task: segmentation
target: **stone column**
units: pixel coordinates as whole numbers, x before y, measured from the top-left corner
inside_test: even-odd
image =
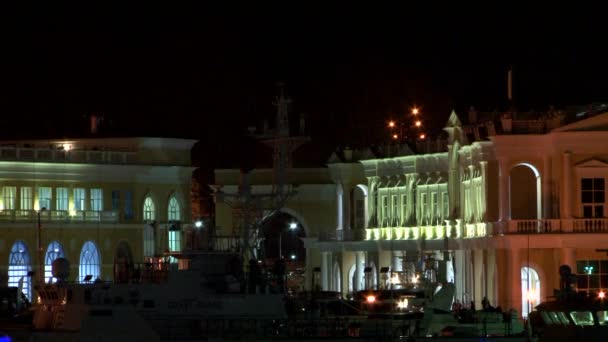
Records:
[[[543,174],[541,175],[542,179],[542,189],[543,197],[542,195],[543,205],[543,218],[548,219],[552,218],[551,215],[552,191],[551,182],[551,159],[549,155],[545,155],[543,159]]]
[[[455,295],[455,299],[459,300],[462,303],[464,299],[465,287],[466,282],[465,281],[465,252],[462,250],[456,250],[454,253],[454,262],[453,260],[454,268],[454,274],[456,291]]]
[[[564,247],[559,251],[561,251],[560,256],[560,266],[562,265],[566,265],[570,266],[572,273],[575,274],[576,272],[576,266],[575,249],[570,247]]]
[[[347,230],[351,230],[351,192],[352,194],[351,184],[347,183],[342,183],[343,195],[342,202],[343,206],[342,210],[343,220],[343,225],[342,229]]]
[[[363,276],[363,264],[365,260],[364,252],[359,251],[355,251],[355,276],[353,280],[353,288],[354,292],[362,290],[361,286],[361,280]]]
[[[564,186],[563,195],[562,197],[563,201],[562,213],[561,218],[568,219],[572,218],[572,187],[571,156],[571,152],[563,152],[563,161],[562,170],[564,182],[563,181]]]
[[[487,250],[486,257],[487,273],[486,271],[487,287],[486,295],[491,305],[496,306],[498,303],[497,282],[498,284],[497,277],[498,275],[496,271],[496,250],[492,248]]]
[[[306,255],[305,278],[305,290],[310,291],[313,286],[313,261],[312,254],[313,243],[318,239],[314,238],[301,238],[304,244],[304,248],[306,249]]]
[[[473,255],[473,267],[474,271],[473,288],[473,297],[472,299],[475,303],[476,309],[480,309],[482,300],[485,295],[486,291],[484,277],[484,250],[480,249],[475,249],[477,250],[472,251]]]
[[[509,279],[511,280],[510,289],[510,295],[509,308],[503,308],[507,309],[514,308],[517,312],[517,317],[521,317],[522,313],[522,301],[521,262],[520,255],[523,249],[513,248],[508,250],[510,275]]]
[[[336,186],[336,215],[337,225],[336,229],[338,230],[342,230],[344,226],[343,221],[343,195],[344,191],[343,187],[341,183],[337,183]]]
[[[503,158],[499,160],[500,169],[499,176],[499,220],[506,224],[505,220],[506,221],[510,219],[510,215],[509,210],[510,204],[509,202],[510,198],[509,193],[510,189],[508,160]]]
[[[330,271],[327,266],[328,266],[328,264],[329,252],[321,252],[322,261],[321,266],[321,284],[322,290],[327,291],[329,290],[329,283]]]

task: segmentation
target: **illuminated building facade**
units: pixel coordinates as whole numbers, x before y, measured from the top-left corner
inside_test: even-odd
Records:
[[[606,199],[608,171],[608,149],[604,143],[608,138],[608,113],[580,115],[570,120],[559,112],[529,119],[504,115],[494,122],[477,119],[477,113],[469,113],[469,122],[465,126],[453,112],[445,128],[446,140],[425,142],[416,149],[422,153],[414,154],[407,147],[395,145],[384,150],[381,158],[370,150],[345,150],[331,156],[326,169],[291,169],[289,179],[290,184],[297,184],[297,194],[287,202],[286,209],[305,227],[306,267],[306,286],[348,294],[358,290],[388,286],[393,280],[390,272],[412,273],[412,281],[424,271],[422,260],[445,260],[437,271],[438,280],[455,282],[457,299],[466,304],[474,301],[478,309],[486,296],[492,305],[515,309],[525,317],[533,306],[553,295],[553,289],[559,288],[558,266],[568,264],[577,278],[577,289],[596,296],[608,286],[608,258],[606,254],[608,226]],[[268,189],[272,183],[271,170],[253,170],[251,180],[254,190]],[[236,191],[238,171],[233,170],[217,170],[216,181]],[[229,232],[232,223],[229,210],[225,205],[217,204],[217,223]]]
[[[51,264],[57,257],[65,257],[71,262],[70,280],[112,280],[118,274],[148,259],[160,256],[166,251],[178,251],[183,248],[184,232],[191,228],[190,188],[193,169],[190,165],[190,150],[195,141],[189,140],[157,138],[117,138],[102,139],[11,141],[0,142],[0,232],[0,273],[4,285],[19,286],[20,280],[27,297],[31,296],[32,285],[42,270],[46,282],[51,281]]]

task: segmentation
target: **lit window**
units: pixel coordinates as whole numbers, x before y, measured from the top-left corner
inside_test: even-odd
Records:
[[[391,202],[392,208],[392,215],[391,213],[392,218],[392,222],[394,222],[396,227],[398,225],[397,221],[398,217],[398,212],[399,208],[398,197],[397,195],[392,195],[391,198],[392,204]]]
[[[426,225],[427,221],[427,195],[426,193],[422,193],[421,195],[420,212],[420,225]]]
[[[402,222],[404,225],[408,223],[407,222],[408,217],[406,216],[407,214],[407,204],[408,206],[407,200],[407,196],[406,194],[402,194],[401,197],[401,208],[402,206],[401,213]]]
[[[95,189],[91,189],[91,210],[94,211],[103,211],[103,190],[98,188],[93,188]]]
[[[31,271],[31,261],[29,252],[27,247],[23,241],[16,241],[12,246],[9,257],[8,276],[8,287],[18,287],[22,284],[22,292],[31,302],[31,279],[28,275],[28,272]]]
[[[151,221],[155,220],[155,207],[154,203],[150,197],[146,197],[144,204],[143,217],[145,221]]]
[[[181,220],[181,216],[180,207],[178,202],[175,197],[171,197],[169,201],[168,208],[168,217],[169,221],[179,221]]]
[[[80,211],[86,210],[86,204],[85,206],[86,200],[86,190],[83,188],[75,188],[74,191],[74,209]]]
[[[181,249],[181,232],[178,227],[172,228],[174,226],[171,226],[168,233],[169,241],[169,250],[173,252],[182,250]]]
[[[14,210],[15,208],[16,187],[14,187],[4,186],[2,190],[3,201],[4,203],[3,209],[10,210]]]
[[[52,194],[52,189],[49,187],[39,187],[38,190],[39,205],[39,209],[46,208],[44,209],[50,210],[51,208]]]
[[[389,216],[389,211],[388,196],[382,196],[382,214],[384,219],[387,219]]]
[[[68,210],[68,189],[66,188],[57,188],[56,191],[56,210]]]
[[[20,209],[23,210],[32,210],[32,188],[30,187],[21,187],[20,190]]]
[[[55,282],[56,278],[52,277],[52,264],[55,259],[64,257],[64,251],[61,245],[58,241],[52,241],[49,245],[47,249],[45,258],[44,277],[44,282]]]
[[[83,245],[80,256],[79,275],[79,279],[81,282],[84,281],[85,277],[89,275],[91,276],[91,280],[93,281],[100,277],[100,258],[98,250],[95,244],[91,241],[87,241]]]
[[[541,288],[539,275],[533,268],[523,267],[521,269],[521,276],[522,284],[521,282],[522,298],[522,316],[527,317],[532,310],[538,305],[540,304],[540,292]]]

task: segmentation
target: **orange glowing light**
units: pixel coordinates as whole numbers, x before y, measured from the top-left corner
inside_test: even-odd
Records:
[[[388,126],[392,128],[395,126],[395,122],[393,121],[389,121]]]
[[[607,294],[603,291],[601,291],[598,293],[598,297],[601,299],[604,299],[606,295]]]
[[[421,124],[421,120],[420,122],[419,120],[415,122],[415,126],[418,127],[420,127],[422,123]]]
[[[425,139],[426,135],[424,134],[420,134],[420,139]]]
[[[398,135],[396,134],[395,133],[392,137],[394,138],[392,139],[398,139]]]
[[[366,299],[368,303],[374,303],[376,301],[376,297],[372,295],[368,295]]]
[[[415,107],[412,109],[412,114],[415,115],[419,114],[419,109]]]

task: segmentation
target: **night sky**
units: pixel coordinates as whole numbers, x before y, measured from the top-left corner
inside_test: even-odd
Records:
[[[222,152],[248,142],[241,137],[247,126],[261,126],[265,117],[272,121],[276,112],[272,104],[277,81],[284,80],[294,101],[293,114],[304,113],[314,142],[326,146],[370,144],[385,136],[384,125],[389,118],[400,118],[414,105],[421,107],[430,134],[442,127],[453,108],[463,114],[471,105],[481,110],[506,109],[507,68],[513,66],[515,107],[522,110],[580,105],[607,100],[606,26],[599,9],[544,9],[515,15],[515,9],[498,6],[476,14],[462,9],[457,13],[448,8],[424,12],[409,8],[293,8],[199,9],[162,9],[148,16],[137,9],[97,9],[78,16],[68,11],[49,16],[40,8],[10,24],[0,34],[3,46],[0,58],[0,119],[2,139],[41,137],[87,137],[88,115],[96,112],[105,116],[99,136],[145,135],[200,139],[211,165]]]

